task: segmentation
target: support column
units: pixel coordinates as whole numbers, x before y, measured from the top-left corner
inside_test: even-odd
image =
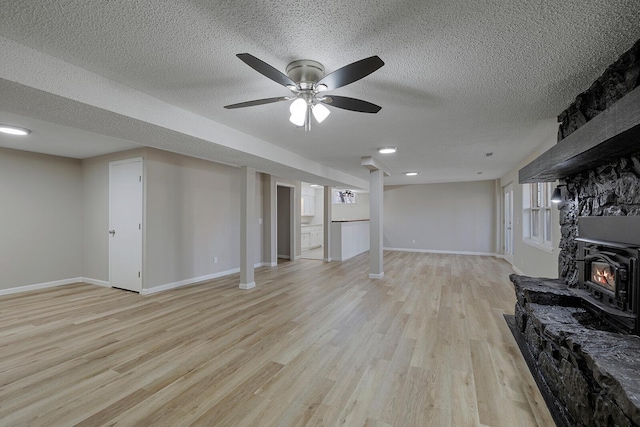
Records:
[[[369,278],[376,279],[381,279],[384,277],[383,256],[383,204],[384,176],[389,176],[388,169],[378,160],[370,156],[361,158],[361,165],[370,170],[369,186],[370,196],[370,263]]]
[[[241,213],[240,236],[241,240],[240,245],[240,282],[239,287],[242,289],[250,289],[255,287],[254,274],[254,253],[255,231],[255,196],[256,174],[255,169],[247,167],[241,167]]]
[[[376,279],[384,278],[383,255],[383,178],[384,174],[382,170],[370,171],[370,263],[369,278]]]
[[[323,202],[323,220],[324,224],[323,237],[323,243],[324,247],[323,254],[323,262],[331,262],[331,239],[332,217],[332,187],[328,186],[324,186],[324,190],[323,195],[324,199]]]

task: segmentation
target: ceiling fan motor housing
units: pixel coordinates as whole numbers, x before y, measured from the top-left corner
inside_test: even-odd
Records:
[[[312,89],[314,84],[324,77],[325,70],[322,64],[316,61],[310,60],[296,60],[287,65],[286,70],[287,76],[292,80],[297,83],[300,89]]]

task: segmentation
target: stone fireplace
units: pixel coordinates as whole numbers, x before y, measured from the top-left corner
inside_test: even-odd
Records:
[[[521,183],[559,181],[562,195],[560,220],[561,232],[558,279],[535,278],[516,275],[509,276],[515,286],[517,301],[512,329],[549,405],[558,425],[577,426],[640,426],[640,215],[640,83],[640,41],[602,74],[599,79],[559,116],[558,144],[519,171]]]
[[[583,306],[621,333],[640,335],[640,324],[638,317],[640,302],[640,277],[639,273],[640,247],[640,216],[608,216],[606,217],[581,217],[578,222],[578,256],[576,260],[578,275],[578,282],[574,293],[581,298]]]

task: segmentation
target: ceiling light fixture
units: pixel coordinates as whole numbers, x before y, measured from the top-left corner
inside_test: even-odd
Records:
[[[382,154],[391,154],[396,152],[397,151],[397,147],[393,146],[386,146],[384,147],[378,148],[378,152]]]
[[[418,175],[418,172],[405,172],[405,175],[408,176],[414,176]]]
[[[310,187],[321,187],[317,184],[310,184]]]
[[[19,136],[25,136],[30,134],[31,130],[24,128],[8,125],[6,125],[0,124],[0,132],[2,133]]]

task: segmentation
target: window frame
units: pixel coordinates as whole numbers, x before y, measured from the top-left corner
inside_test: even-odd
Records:
[[[553,252],[553,242],[552,209],[551,196],[553,191],[551,182],[523,184],[523,242],[549,253]]]

